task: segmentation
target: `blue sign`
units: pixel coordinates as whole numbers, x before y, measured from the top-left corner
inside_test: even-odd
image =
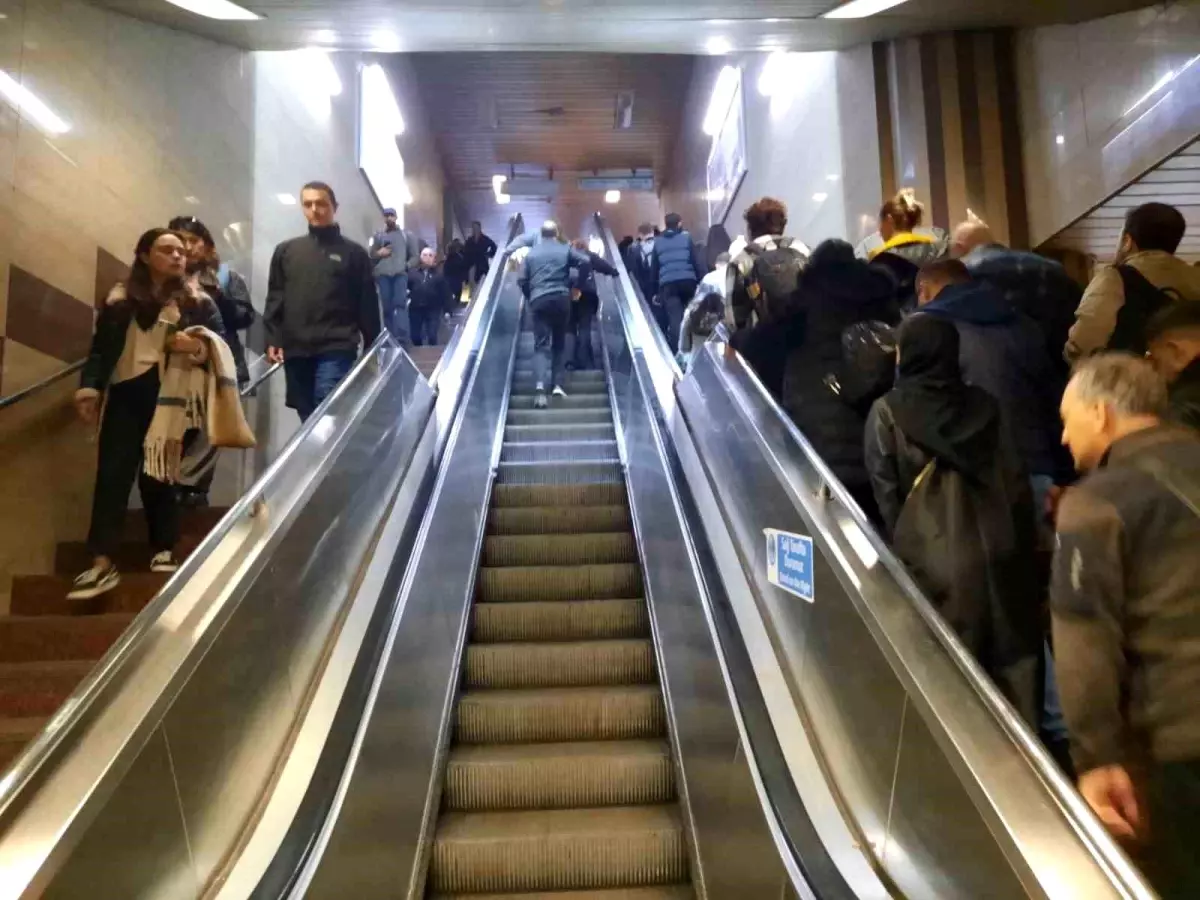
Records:
[[[810,602],[815,600],[813,542],[811,537],[765,528],[767,543],[768,580],[776,586]]]
[[[614,190],[634,192],[651,192],[655,189],[654,175],[632,176],[591,176],[579,178],[578,184],[579,190],[590,191],[605,191]]]

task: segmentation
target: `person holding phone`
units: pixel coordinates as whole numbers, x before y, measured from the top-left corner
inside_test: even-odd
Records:
[[[219,336],[224,329],[216,303],[186,278],[187,254],[182,236],[168,229],[155,227],[137,241],[129,279],[113,287],[98,317],[90,350],[75,397],[77,411],[86,424],[99,426],[98,464],[88,540],[94,563],[75,579],[69,599],[92,599],[117,587],[121,577],[111,557],[121,539],[130,490],[136,478],[147,521],[152,553],[150,568],[153,572],[174,572],[179,566],[174,554],[179,532],[178,503],[175,486],[148,476],[144,468],[144,446],[158,403],[161,378],[169,354],[181,354],[193,365],[204,365],[209,350],[202,340],[182,332],[188,328],[201,325]]]

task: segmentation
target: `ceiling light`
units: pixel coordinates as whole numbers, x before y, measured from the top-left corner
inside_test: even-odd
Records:
[[[852,0],[824,14],[823,18],[838,19],[866,18],[900,5],[907,0]]]
[[[713,91],[703,124],[704,133],[714,137],[720,130],[725,121],[731,103],[737,90],[740,78],[740,70],[731,66],[725,66],[719,74]]]
[[[29,118],[38,128],[52,135],[59,135],[70,131],[72,126],[57,115],[39,98],[4,71],[0,71],[0,93],[25,116]]]
[[[813,194],[812,198],[814,202],[821,203],[825,202],[828,198],[828,193],[824,192],[818,192]]]
[[[260,19],[260,16],[228,0],[167,0],[172,4],[195,14],[214,19],[247,21]]]
[[[706,42],[706,48],[707,52],[713,55],[725,55],[732,51],[732,45],[727,38],[719,36],[710,37]]]
[[[343,88],[342,83],[336,69],[328,52],[317,48],[307,48],[296,52],[303,55],[304,63],[312,67],[310,71],[313,86],[328,97],[341,95]]]
[[[378,50],[394,52],[399,50],[400,46],[399,39],[395,33],[386,29],[375,30],[371,35],[370,40],[373,47]]]
[[[706,199],[710,202],[717,203],[723,200],[725,196],[724,188],[716,187],[709,190],[706,195]]]
[[[593,235],[588,242],[588,247],[590,252],[597,255],[601,255],[604,251],[604,242],[598,235]]]
[[[338,37],[334,31],[327,29],[323,29],[314,33],[313,40],[319,43],[335,43]]]
[[[779,87],[783,78],[787,60],[787,53],[777,50],[768,56],[761,71],[757,86],[760,94],[765,97],[771,97]]]
[[[364,113],[376,119],[376,125],[382,130],[393,136],[404,133],[406,126],[384,69],[378,64],[371,64],[362,69],[362,80]]]
[[[621,192],[618,190],[610,190],[605,193],[605,202],[611,204],[619,203],[621,198]]]
[[[188,195],[183,198],[185,202],[191,205],[199,205],[201,202],[199,198],[193,195]]]
[[[839,174],[828,174],[826,177],[828,182],[837,182],[841,179]]]
[[[508,205],[511,201],[511,196],[507,194],[503,193],[496,194],[496,200],[498,204],[503,205]]]
[[[277,200],[283,205],[288,206],[292,206],[297,205],[298,202],[296,196],[286,193],[278,193],[276,196]]]
[[[1123,113],[1122,117],[1127,116],[1173,81],[1200,59],[1200,54],[1193,57],[1177,70],[1172,70],[1168,72],[1145,94]]]
[[[1059,134],[1055,136],[1055,141],[1058,146],[1062,146],[1065,145],[1065,135]]]

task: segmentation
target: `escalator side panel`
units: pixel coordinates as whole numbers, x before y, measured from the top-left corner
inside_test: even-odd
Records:
[[[493,451],[507,391],[507,381],[521,308],[514,290],[507,284],[477,366],[459,430],[444,460],[425,538],[425,549],[416,562],[399,617],[394,644],[386,660],[370,720],[334,826],[306,893],[310,898],[403,897],[419,891],[426,843],[426,810],[437,808],[446,711],[456,692],[462,642],[473,592],[491,479]]]

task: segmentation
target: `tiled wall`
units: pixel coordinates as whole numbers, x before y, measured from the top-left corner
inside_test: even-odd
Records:
[[[1017,33],[1019,95],[1031,235],[1033,243],[1043,242],[1161,160],[1200,134],[1200,1],[1166,3],[1078,25],[1040,28]]]
[[[744,232],[743,210],[764,194],[784,200],[789,210],[789,232],[812,245],[827,237],[843,237],[855,243],[872,230],[881,195],[871,47],[865,46],[846,51],[796,54],[788,68],[786,98],[778,100],[761,95],[757,84],[768,54],[708,58],[697,63],[685,111],[674,166],[662,197],[665,210],[679,212],[698,238],[707,232],[706,166],[711,144],[701,127],[717,75],[724,64],[742,66],[747,136],[747,174],[723,223],[732,238]]]
[[[120,275],[140,232],[184,211],[223,223],[249,222],[253,166],[253,88],[249,60],[244,52],[134,21],[74,0],[0,0],[0,69],[42,99],[71,129],[62,135],[48,134],[0,98],[0,339],[3,343],[0,394],[9,394],[81,357],[87,349],[96,295]]]

